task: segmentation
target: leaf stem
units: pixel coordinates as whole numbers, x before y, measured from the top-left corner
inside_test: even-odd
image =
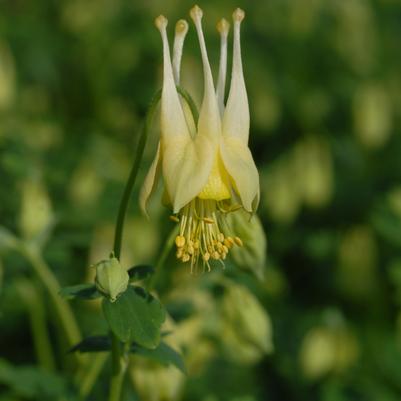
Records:
[[[79,391],[80,399],[84,400],[89,394],[95,382],[103,367],[105,362],[108,357],[108,353],[104,352],[97,353],[89,366],[87,371],[85,375],[81,379],[79,383]]]
[[[40,254],[38,250],[21,241],[17,245],[20,252],[31,264],[36,274],[47,290],[50,296],[52,303],[57,311],[57,315],[60,320],[65,336],[70,347],[71,347],[81,341],[81,334],[73,313],[68,303],[59,296],[60,286],[52,271]],[[78,361],[82,358],[77,357]]]
[[[20,279],[17,283],[17,289],[24,303],[28,313],[30,321],[34,347],[39,365],[46,370],[51,372],[55,370],[55,363],[53,351],[47,328],[46,313],[44,303],[41,294],[33,283],[26,279]]]

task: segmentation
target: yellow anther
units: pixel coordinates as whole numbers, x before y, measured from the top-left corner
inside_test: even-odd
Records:
[[[237,245],[242,247],[243,245],[243,243],[241,239],[237,236],[234,238],[234,240]]]
[[[217,24],[217,28],[218,32],[222,35],[228,35],[229,30],[230,26],[229,22],[226,19],[222,18]]]
[[[180,248],[184,246],[186,241],[184,236],[178,235],[175,239],[175,243],[178,248]]]
[[[240,22],[244,19],[245,15],[245,13],[242,9],[238,8],[233,12],[233,18],[234,22]]]
[[[168,22],[167,18],[162,15],[161,15],[157,17],[154,22],[156,27],[160,30],[166,28],[168,23]]]
[[[235,244],[233,243],[235,243],[233,238],[232,237],[228,237],[226,238],[227,240],[231,245],[231,246]]]
[[[201,259],[210,271],[210,260],[224,260],[228,255],[230,249],[235,244],[242,246],[243,242],[239,237],[229,236],[226,237],[222,230],[224,222],[225,213],[220,210],[220,206],[228,203],[225,202],[206,200],[198,197],[189,204],[184,207],[178,214],[175,214],[170,217],[172,221],[179,222],[180,226],[179,233],[175,238],[176,252],[177,257],[181,262],[191,262],[191,270],[196,269]],[[232,208],[237,209],[236,204]]]
[[[231,248],[233,244],[226,238],[224,240],[224,245],[229,249]]]
[[[215,251],[212,253],[212,258],[216,260],[220,259],[220,255],[219,252]]]

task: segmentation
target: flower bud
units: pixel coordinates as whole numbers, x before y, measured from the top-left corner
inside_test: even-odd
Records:
[[[19,219],[19,224],[21,233],[24,239],[29,240],[34,240],[43,236],[48,231],[52,224],[54,219],[51,203],[47,190],[40,180],[36,179],[30,179],[22,183],[21,194],[22,199],[21,204],[21,209]]]
[[[180,399],[185,381],[185,376],[178,369],[173,366],[161,366],[151,362],[142,360],[137,357],[134,359],[136,368],[130,370],[130,376],[141,399],[152,401],[175,401]]]
[[[301,346],[300,357],[300,362],[304,376],[311,380],[316,380],[328,374],[342,373],[352,366],[358,357],[359,352],[357,340],[353,334],[345,327],[336,327],[318,326],[311,329],[306,335]]]
[[[266,264],[266,255],[267,245],[266,236],[260,220],[257,215],[250,216],[249,214],[241,210],[227,215],[227,221],[232,231],[238,234],[242,241],[243,246],[236,246],[232,248],[231,255],[234,262],[238,267],[244,270],[251,270],[258,279],[263,280],[264,276],[264,271]]]
[[[247,351],[243,354],[242,361],[252,363],[265,354],[270,354],[273,350],[272,335],[272,328],[269,316],[254,295],[246,288],[242,286],[230,283],[226,288],[222,306],[222,311],[224,318],[223,327],[225,328],[224,337],[225,345],[231,356],[238,359],[242,351]],[[236,350],[240,349],[238,356],[231,353],[234,345]]]
[[[129,280],[129,276],[127,272],[121,265],[116,257],[111,257],[110,259],[106,260],[100,262],[95,265],[96,269],[96,276],[95,281],[97,289],[106,296],[113,302],[117,299],[118,295],[124,292],[127,288]]]
[[[293,150],[293,156],[294,162],[300,175],[299,187],[304,204],[313,208],[317,208],[325,206],[331,199],[333,191],[333,171],[331,150],[329,144],[322,138],[314,136],[310,136],[297,144]]]

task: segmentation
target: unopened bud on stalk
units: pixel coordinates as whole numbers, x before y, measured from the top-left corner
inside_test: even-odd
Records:
[[[102,261],[94,265],[96,269],[96,274],[95,283],[98,290],[103,294],[109,298],[111,302],[114,302],[120,294],[124,292],[127,288],[129,281],[129,276],[127,272],[121,265],[117,258],[111,257],[110,259]]]

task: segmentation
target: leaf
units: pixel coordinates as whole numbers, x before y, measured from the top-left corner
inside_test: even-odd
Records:
[[[75,352],[77,351],[82,353],[87,352],[94,352],[109,351],[111,348],[111,342],[110,337],[106,336],[91,336],[84,339],[69,350],[69,352]]]
[[[160,363],[164,365],[168,365],[172,364],[185,374],[187,374],[185,364],[182,358],[181,354],[164,342],[162,342],[154,349],[148,349],[141,347],[134,343],[131,348],[131,352],[153,360]]]
[[[148,265],[139,265],[129,268],[128,272],[130,279],[130,281],[138,281],[143,280],[154,274],[155,270],[156,269],[152,266]]]
[[[78,298],[83,299],[94,299],[98,298],[102,296],[100,292],[96,288],[95,284],[80,284],[72,286],[64,287],[58,292],[62,297],[66,299],[74,299]]]
[[[48,401],[61,399],[76,400],[73,394],[69,394],[69,390],[65,379],[53,373],[42,370],[36,367],[27,365],[21,366],[14,366],[5,360],[0,358],[0,383],[1,385],[11,389],[20,397],[26,399],[32,399],[44,401]]]
[[[146,348],[156,348],[159,344],[161,335],[160,329],[166,315],[165,310],[161,303],[150,294],[140,287],[129,286],[125,292],[119,296],[115,302],[112,302],[107,299],[103,299],[103,311],[111,329],[116,336],[123,342],[128,342],[132,341]]]

